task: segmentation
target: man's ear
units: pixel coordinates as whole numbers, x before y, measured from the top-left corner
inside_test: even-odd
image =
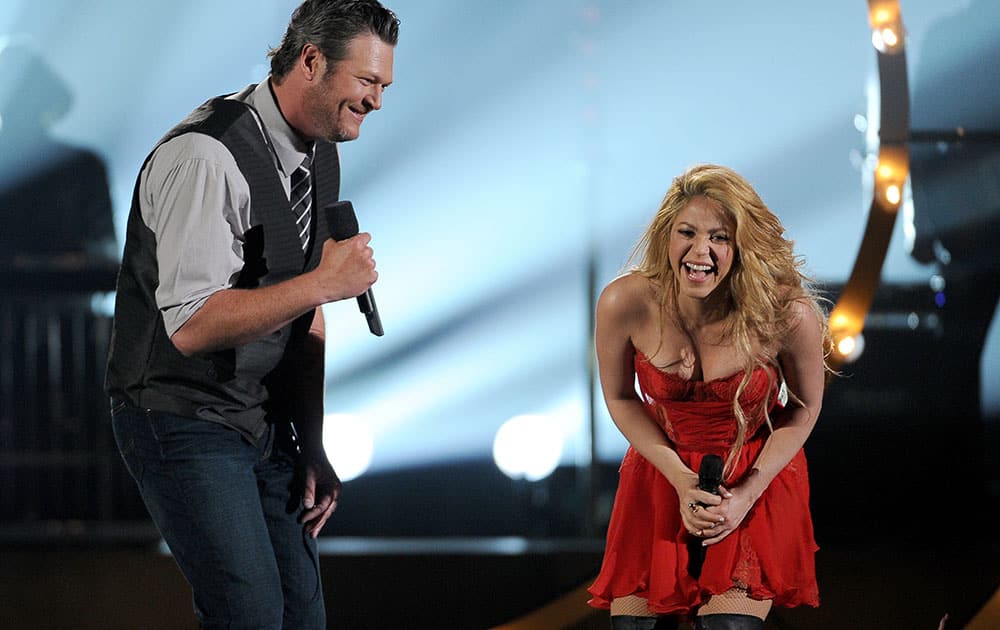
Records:
[[[298,60],[298,64],[303,72],[303,76],[307,81],[311,81],[324,75],[325,69],[326,59],[322,52],[314,44],[308,43],[302,47]]]

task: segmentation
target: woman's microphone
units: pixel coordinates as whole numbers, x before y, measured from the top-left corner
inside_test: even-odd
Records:
[[[706,492],[719,495],[718,487],[722,484],[723,468],[723,460],[719,455],[708,454],[703,457],[699,468],[698,479],[698,488]],[[688,542],[689,559],[688,568],[689,572],[696,580],[700,575],[705,555],[705,547],[701,544],[701,539],[692,537]],[[698,503],[703,509],[707,504]]]

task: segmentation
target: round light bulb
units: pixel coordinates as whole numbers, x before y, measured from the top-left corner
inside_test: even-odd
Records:
[[[845,357],[852,353],[856,346],[856,339],[852,336],[847,336],[840,340],[837,345],[838,352]]]
[[[897,34],[892,28],[886,28],[882,29],[881,36],[882,40],[888,48],[892,48],[897,45],[899,40]]]
[[[900,186],[896,184],[891,184],[886,187],[885,196],[886,200],[892,205],[895,206],[899,204],[902,198]]]
[[[863,353],[865,344],[863,335],[859,332],[854,334],[845,336],[836,342],[836,350],[845,363],[850,363],[856,360]]]
[[[334,413],[324,416],[323,435],[323,446],[329,460],[341,481],[345,482],[356,478],[366,472],[371,464],[374,448],[374,437],[369,427],[357,417],[347,414]]]
[[[561,430],[553,418],[541,415],[520,415],[512,418],[502,425],[496,433],[493,446],[493,454],[495,463],[502,472],[512,479],[526,479],[530,481],[538,481],[547,477],[557,468],[562,452],[564,439]]]

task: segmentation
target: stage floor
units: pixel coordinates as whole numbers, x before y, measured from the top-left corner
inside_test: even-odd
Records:
[[[322,539],[322,564],[331,628],[359,629],[447,627],[451,629],[487,629],[514,622],[588,583],[600,566],[601,540],[537,540],[502,538]],[[1,628],[78,628],[172,630],[196,629],[189,592],[170,556],[157,544],[139,544],[137,535],[127,542],[87,544],[69,535],[64,543],[14,542],[7,538],[0,549]],[[888,537],[865,544],[822,545],[817,558],[822,604],[818,609],[775,610],[766,628],[823,630],[904,628],[935,630],[946,613],[950,617],[945,629],[964,628],[1000,586],[1000,550],[996,543],[976,543],[896,547]],[[571,602],[564,624],[546,624],[578,630],[609,627],[605,613],[589,611],[581,595],[577,606]]]

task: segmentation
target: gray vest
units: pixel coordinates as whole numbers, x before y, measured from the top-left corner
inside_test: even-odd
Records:
[[[158,282],[158,265],[155,255],[155,235],[143,222],[139,208],[137,183],[127,224],[126,242],[118,280],[114,322],[105,388],[112,398],[145,408],[223,423],[256,440],[269,422],[289,419],[282,397],[289,389],[282,359],[295,353],[306,335],[313,316],[312,311],[263,339],[238,347],[187,357],[179,353],[169,339],[154,297]],[[244,235],[243,266],[236,283],[236,288],[251,289],[282,282],[316,267],[329,232],[322,209],[339,198],[340,168],[335,144],[317,141],[313,166],[314,190],[313,219],[309,250],[303,254],[293,215],[271,153],[248,104],[219,97],[206,102],[170,132],[158,144],[187,132],[203,133],[219,140],[228,148],[249,185],[251,198],[251,229]]]

